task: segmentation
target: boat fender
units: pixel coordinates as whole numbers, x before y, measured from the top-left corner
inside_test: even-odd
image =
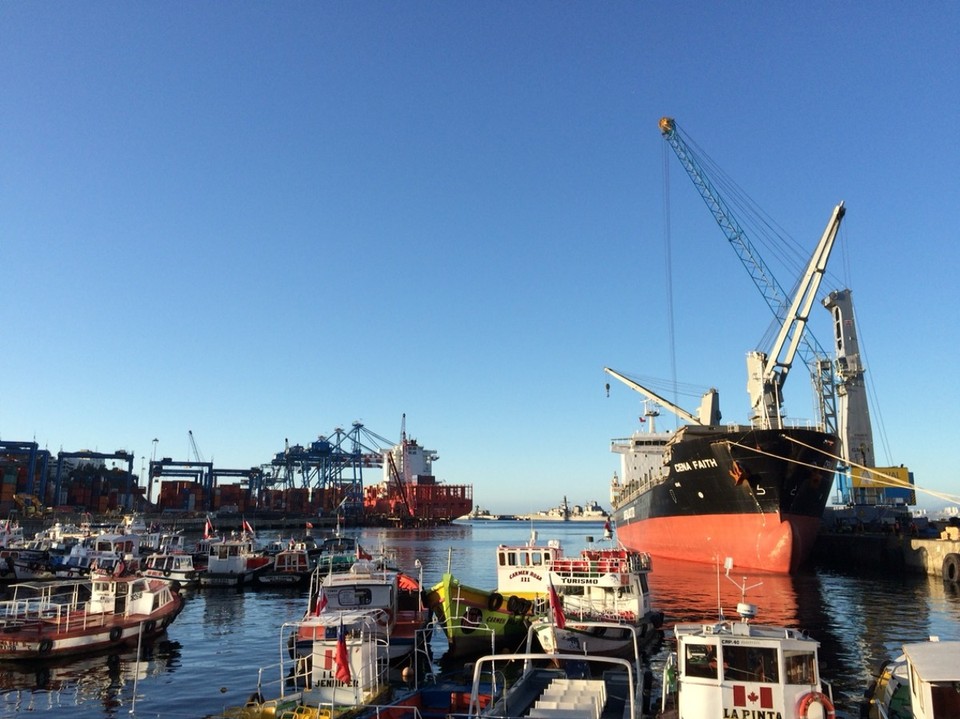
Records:
[[[121,637],[122,633],[122,629],[117,626],[110,629],[109,637],[110,641],[114,642],[118,641]]]
[[[494,592],[489,595],[487,605],[489,610],[494,611],[499,610],[503,603],[503,596],[496,592]]]
[[[169,569],[165,569],[163,572],[163,576],[166,577],[170,577],[171,573],[171,570]]]
[[[814,691],[803,694],[797,704],[796,716],[800,719],[807,719],[810,706],[815,702],[819,703],[822,707],[824,719],[836,719],[836,715],[833,703],[827,695],[819,691]]]
[[[508,611],[512,614],[520,614],[520,599],[515,596],[510,596],[507,601],[507,605]]]
[[[943,579],[950,582],[956,582],[960,581],[960,554],[954,553],[950,553],[945,556],[942,565],[942,569]]]
[[[52,641],[49,639],[44,639],[40,641],[38,648],[38,652],[41,654],[45,654],[49,652],[52,648]]]

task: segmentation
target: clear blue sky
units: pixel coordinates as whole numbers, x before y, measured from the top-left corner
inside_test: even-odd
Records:
[[[409,433],[440,454],[435,473],[446,482],[473,484],[476,502],[495,511],[520,511],[594,499],[609,507],[608,482],[618,463],[608,444],[636,428],[641,396],[617,385],[606,398],[604,366],[720,390],[725,419],[746,420],[744,354],[757,347],[769,324],[764,303],[656,127],[669,114],[802,246],[812,248],[838,200],[848,207],[829,288],[852,287],[869,375],[889,454],[878,439],[878,462],[910,465],[921,486],[955,493],[958,324],[960,105],[957,3],[881,3],[415,2],[2,3],[0,12],[0,256],[5,327],[0,379],[0,439],[37,441],[51,450],[132,450],[138,471],[158,438],[158,455],[188,459],[188,429],[216,466],[236,468],[264,464],[290,440],[301,444],[358,420],[378,434],[397,439],[403,412]],[[807,380],[793,375],[786,389],[793,416],[811,416]],[[820,309],[813,330],[827,338],[829,315]],[[665,258],[670,235],[673,329]]]

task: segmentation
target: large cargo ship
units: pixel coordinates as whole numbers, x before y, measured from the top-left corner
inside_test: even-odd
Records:
[[[754,351],[747,354],[748,392],[753,406],[749,425],[721,424],[718,393],[714,388],[705,393],[695,416],[609,367],[605,371],[645,396],[648,403],[667,408],[684,423],[674,432],[658,433],[653,426],[658,411],[648,411],[649,432],[636,432],[627,440],[614,440],[611,450],[621,455],[621,475],[612,484],[613,517],[619,541],[630,549],[661,557],[719,564],[730,556],[738,567],[775,572],[794,572],[811,552],[825,505],[829,499],[840,450],[838,434],[824,429],[827,425],[812,427],[788,426],[782,411],[782,386],[795,357],[844,212],[842,202],[835,209],[784,314],[781,328],[769,352]],[[817,370],[830,369],[831,363],[827,360],[814,363]],[[831,390],[832,377],[822,382],[822,393]],[[838,325],[838,345],[845,329]]]
[[[652,431],[638,431],[627,439],[613,441],[611,450],[621,455],[620,477],[615,476],[610,490],[618,541],[630,549],[646,551],[656,557],[722,564],[726,557],[733,557],[737,567],[782,573],[795,571],[811,551],[831,489],[837,439],[831,434],[807,428],[757,429],[751,426],[716,426],[686,425],[673,432],[656,432],[652,415],[647,419]]]
[[[468,513],[473,507],[473,485],[447,484],[437,480],[432,471],[432,464],[437,458],[437,453],[422,446],[414,439],[408,438],[404,430],[400,443],[382,452],[384,473],[383,482],[365,487],[363,503],[366,521],[375,524],[410,526],[427,526],[444,525]]]

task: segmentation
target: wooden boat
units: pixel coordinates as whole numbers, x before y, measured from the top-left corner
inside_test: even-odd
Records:
[[[874,683],[868,691],[862,714],[870,719],[949,719],[960,716],[960,641],[939,641],[939,637],[931,637],[928,641],[903,644],[903,654],[884,665]]]
[[[701,623],[678,623],[673,629],[677,644],[676,650],[670,653],[664,666],[659,716],[663,719],[696,719],[712,717],[795,717],[821,716],[833,719],[835,715],[831,686],[821,678],[818,657],[819,642],[797,629],[751,623],[758,608],[742,600],[736,607],[740,621],[719,620]],[[743,600],[747,588],[744,583],[740,588]],[[727,559],[727,578],[732,564]]]
[[[10,589],[11,598],[0,603],[0,660],[29,660],[68,655],[78,655],[134,643],[161,634],[183,608],[183,599],[174,585],[166,581],[123,573],[115,574],[94,573],[89,580],[55,580],[47,582],[14,584]]]

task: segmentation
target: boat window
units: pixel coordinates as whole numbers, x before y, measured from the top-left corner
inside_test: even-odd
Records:
[[[685,644],[685,657],[684,672],[685,676],[717,679],[717,671],[716,646],[709,644]]]
[[[725,645],[723,649],[723,655],[725,679],[778,683],[779,679],[777,651],[776,647],[753,647]]]
[[[948,682],[944,683],[931,683],[932,716],[937,717],[953,717],[960,716],[960,693],[958,693],[958,688],[954,682]]]
[[[532,564],[538,566],[542,566],[544,562],[543,553],[541,552],[534,552],[532,555]]]
[[[788,684],[817,684],[816,671],[816,664],[814,652],[784,650],[784,663],[786,675],[786,680]]]
[[[337,604],[341,607],[353,607],[370,605],[372,602],[372,594],[369,588],[355,588],[351,587],[338,590],[336,593],[336,598]]]

